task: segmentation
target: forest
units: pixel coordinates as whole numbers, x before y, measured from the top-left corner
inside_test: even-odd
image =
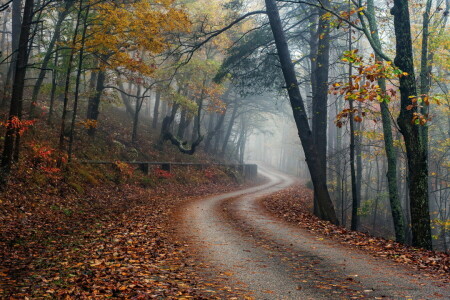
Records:
[[[384,299],[437,299],[450,297],[450,29],[450,0],[2,0],[0,9],[0,299],[56,298],[211,299]],[[394,292],[379,280],[397,281],[397,273],[418,274],[418,286],[403,278]],[[346,253],[341,246],[366,255],[346,272],[339,262],[361,255]],[[365,264],[384,271],[377,278],[367,278]],[[285,263],[294,270],[280,273],[277,265]],[[293,241],[288,226],[298,227]],[[285,285],[267,284],[278,280]]]

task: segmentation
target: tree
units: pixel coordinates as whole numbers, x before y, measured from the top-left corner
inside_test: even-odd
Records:
[[[13,160],[13,155],[14,147],[19,147],[20,145],[16,144],[15,141],[21,133],[24,125],[21,119],[22,113],[22,105],[24,89],[24,85],[27,69],[30,32],[32,24],[34,0],[26,0],[25,2],[22,23],[20,29],[20,36],[17,51],[17,60],[15,66],[14,78],[12,92],[9,114],[2,158],[1,165],[1,175],[2,185],[4,185],[7,178],[9,176]]]
[[[382,118],[383,132],[388,169],[386,174],[388,182],[388,188],[391,210],[394,226],[396,241],[400,243],[405,243],[405,231],[404,218],[399,198],[397,175],[397,156],[393,141],[391,117],[387,101],[380,101],[380,107]],[[375,44],[380,49],[382,49],[377,23],[375,17],[375,9],[373,0],[367,0],[367,12],[365,15],[367,16],[371,34]],[[382,94],[386,96],[386,80],[383,78],[379,78],[378,81]],[[376,53],[375,56],[376,61],[383,61],[382,57]]]
[[[329,19],[325,16],[326,12],[322,9],[318,10],[319,17],[317,33],[312,35],[315,39],[314,43],[317,43],[317,47],[312,48],[318,52],[312,53],[311,72],[312,92],[312,132],[313,138],[319,158],[321,173],[324,174],[326,181],[327,171],[327,134],[328,82],[329,69],[330,65],[329,59],[330,45],[330,24]],[[314,214],[322,218],[320,209],[318,203],[317,194],[315,190],[314,203]],[[329,0],[320,2],[326,7],[329,7]]]
[[[282,25],[277,5],[274,0],[265,0],[268,17],[275,41],[281,66],[283,73],[290,101],[297,127],[300,139],[305,152],[306,160],[317,198],[320,214],[324,219],[336,224],[338,223],[333,204],[329,195],[327,186],[325,176],[322,172],[321,164],[308,121],[303,100],[300,91],[294,68]]]
[[[62,4],[62,9],[59,11],[56,23],[53,29],[53,35],[51,39],[47,48],[47,51],[42,61],[38,77],[35,84],[33,88],[31,104],[30,105],[29,112],[30,118],[33,118],[37,99],[43,82],[47,71],[48,65],[54,53],[54,48],[61,35],[62,26],[64,21],[71,11],[71,9],[75,2],[74,0],[65,0]]]
[[[170,33],[181,32],[186,32],[190,30],[190,22],[185,11],[177,6],[173,0],[162,0],[157,3],[147,0],[140,0],[118,4],[114,2],[100,2],[91,10],[95,11],[86,44],[86,51],[95,55],[99,60],[99,68],[95,93],[89,100],[87,115],[87,120],[98,121],[101,95],[105,87],[107,77],[106,69],[119,70],[123,75],[131,77],[146,76],[151,77],[157,68],[157,55],[169,50],[172,42]],[[145,61],[137,51],[138,45],[141,53],[146,55]],[[92,136],[95,132],[95,128],[93,127],[88,130]]]
[[[409,190],[411,205],[411,222],[413,237],[413,245],[427,249],[432,249],[428,193],[428,168],[426,143],[421,132],[419,119],[417,119],[418,108],[414,105],[413,100],[417,95],[413,57],[409,9],[408,0],[394,0],[394,5],[390,13],[394,16],[394,23],[396,42],[396,56],[394,61],[395,65],[409,75],[400,77],[400,91],[401,95],[400,114],[397,120],[405,142],[408,162],[408,174],[410,182]]]

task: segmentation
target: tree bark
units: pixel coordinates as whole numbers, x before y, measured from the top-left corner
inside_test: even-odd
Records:
[[[405,234],[405,219],[399,197],[397,174],[397,152],[393,142],[393,138],[391,121],[391,117],[388,104],[385,100],[380,103],[380,108],[382,119],[384,141],[387,160],[387,174],[388,190],[392,216],[394,225],[394,229],[397,243],[406,243]],[[381,42],[379,36],[378,27],[375,18],[375,13],[374,0],[367,0],[367,16],[370,29],[374,42],[379,49],[381,49]],[[386,82],[384,78],[379,78],[378,83],[383,94],[386,94]],[[374,58],[378,61],[382,61],[382,59],[377,53]]]
[[[323,174],[326,184],[327,174],[327,128],[328,86],[329,64],[330,36],[330,26],[328,18],[325,17],[326,11],[320,9],[319,14],[319,19],[317,33],[315,36],[317,45],[315,56],[315,62],[312,66],[313,87],[312,110],[312,132],[315,145],[321,170],[319,171]],[[317,193],[315,191],[314,196],[314,214],[319,217],[322,217],[318,205]],[[325,7],[329,6],[329,0],[323,0],[322,3]]]
[[[395,65],[409,75],[400,77],[400,87],[401,101],[400,114],[397,121],[405,142],[408,164],[409,186],[411,217],[411,226],[413,237],[412,242],[414,246],[430,249],[432,248],[429,208],[428,197],[428,168],[426,144],[421,133],[420,127],[413,122],[414,113],[418,112],[417,107],[408,110],[408,105],[413,105],[412,98],[417,96],[417,92],[415,79],[413,57],[408,0],[394,0],[394,6],[391,11],[394,18],[394,25],[396,40],[396,56],[394,61]]]
[[[11,72],[11,78],[15,78],[16,63],[18,60],[17,55],[18,57],[18,50],[20,43],[20,37],[22,26],[22,0],[13,0],[12,5],[12,23],[11,27],[12,31],[12,58],[10,66]]]
[[[349,99],[349,104],[350,112],[349,116],[350,132],[350,167],[351,181],[352,199],[351,230],[355,231],[359,230],[360,224],[359,210],[360,204],[360,199],[358,194],[356,174],[355,163],[355,140],[354,101],[353,99]],[[353,64],[349,63],[348,73],[349,79],[349,86],[353,86],[352,74],[353,68]],[[348,44],[349,52],[353,51],[352,46],[352,31],[349,27],[348,34]]]
[[[432,66],[429,59],[429,28],[431,7],[433,0],[427,0],[426,5],[425,11],[423,15],[422,38],[421,56],[420,71],[420,93],[424,96],[428,96],[430,90],[431,70]],[[426,125],[420,127],[421,134],[425,145],[424,146],[427,151],[427,157],[428,155],[428,126]],[[425,116],[427,115],[429,110],[427,105],[423,104],[423,106],[421,109],[421,114]]]
[[[136,100],[134,112],[133,121],[132,135],[131,142],[136,144],[138,132],[139,118],[141,109],[145,98],[143,97],[146,95],[141,95],[141,92],[142,86],[138,83],[136,95]]]
[[[319,211],[322,218],[336,224],[338,223],[333,204],[328,193],[325,176],[322,171],[322,164],[319,157],[310,128],[302,97],[300,93],[299,86],[286,39],[282,26],[277,5],[275,0],[265,0],[268,15],[282,69],[288,92],[291,105],[298,132],[305,154],[307,164],[318,200]]]
[[[97,78],[97,82],[96,86],[95,93],[92,97],[89,98],[88,103],[87,119],[97,121],[98,119],[99,113],[99,109],[101,97],[105,85],[106,77],[106,71],[101,69],[98,73]],[[95,135],[96,127],[92,127],[88,129],[88,133],[91,137]]]
[[[11,30],[11,45],[12,43],[11,52],[11,58],[6,77],[4,88],[2,103],[2,107],[6,106],[9,100],[10,93],[10,86],[12,78],[15,79],[15,74],[18,51],[22,22],[21,13],[22,15],[22,0],[13,0],[12,4],[11,23],[12,21]]]
[[[5,184],[11,170],[15,141],[15,137],[19,134],[18,130],[13,123],[14,119],[20,120],[23,97],[25,79],[26,75],[29,51],[28,53],[28,46],[30,34],[30,30],[32,23],[34,0],[26,0],[24,9],[23,20],[20,29],[20,34],[17,52],[17,60],[15,65],[16,69],[14,73],[14,77],[10,108],[8,120],[9,120],[6,132],[1,165],[1,185]],[[17,148],[20,145],[16,145]]]

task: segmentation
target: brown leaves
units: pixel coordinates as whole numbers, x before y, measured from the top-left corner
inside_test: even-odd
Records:
[[[207,285],[200,277],[186,255],[186,247],[172,240],[169,222],[174,208],[189,200],[189,196],[204,195],[212,191],[224,191],[234,187],[228,184],[219,184],[206,180],[182,183],[161,181],[159,188],[150,190],[127,184],[118,185],[102,183],[91,187],[83,186],[85,193],[79,196],[69,189],[60,189],[38,191],[34,187],[9,195],[1,205],[0,224],[2,230],[0,234],[0,297],[35,298],[46,297],[75,299],[112,297],[146,299],[155,297],[164,299],[185,298],[205,299],[224,298],[223,294],[234,294],[224,289],[220,292],[207,292],[213,288],[221,289],[216,283]],[[206,177],[202,170],[190,170],[194,178]]]

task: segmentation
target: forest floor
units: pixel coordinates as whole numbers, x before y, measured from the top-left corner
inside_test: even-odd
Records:
[[[162,179],[165,183],[152,190],[127,183],[116,185],[100,184],[85,190],[81,196],[56,188],[53,193],[46,191],[45,195],[35,193],[35,198],[30,200],[32,192],[25,187],[12,191],[1,199],[0,220],[0,298],[31,299],[45,297],[62,299],[97,298],[113,297],[142,299],[155,298],[184,298],[207,299],[231,297],[235,294],[213,280],[206,281],[199,276],[195,264],[186,253],[186,245],[172,239],[174,208],[192,201],[199,196],[236,189],[243,186],[229,181],[222,182],[213,180],[199,184],[178,183],[170,179]]]
[[[186,156],[170,145],[163,146],[163,151],[155,147],[159,131],[150,129],[148,120],[144,119],[139,129],[139,137],[137,143],[131,143],[129,115],[112,107],[105,107],[101,125],[97,130],[95,137],[90,137],[82,124],[77,127],[74,148],[74,162],[61,169],[57,167],[59,137],[52,124],[41,118],[24,133],[20,162],[14,166],[8,185],[0,194],[0,299],[34,299],[38,298],[73,299],[99,299],[112,297],[141,299],[156,298],[160,299],[187,298],[204,299],[229,298],[239,294],[220,284],[220,280],[206,280],[198,275],[198,268],[187,254],[185,245],[173,238],[174,225],[173,210],[199,197],[239,189],[251,183],[245,183],[238,173],[225,167],[198,168],[185,166],[173,167],[171,174],[154,166],[147,175],[122,161],[171,161],[201,163],[213,162],[213,158],[201,152],[193,156]],[[92,165],[80,163],[80,160],[98,160],[115,162],[110,165]]]
[[[262,173],[268,177],[269,181],[257,187],[212,197],[207,197],[191,203],[179,211],[177,215],[182,216],[183,224],[178,234],[191,242],[187,243],[199,261],[203,261],[205,266],[205,274],[222,274],[228,276],[227,285],[241,287],[257,299],[448,299],[450,295],[449,278],[449,258],[447,254],[421,250],[399,245],[393,242],[363,234],[351,232],[343,228],[334,226],[312,217],[307,203],[311,203],[311,191],[297,186],[290,188],[295,180],[282,174],[267,170]]]

